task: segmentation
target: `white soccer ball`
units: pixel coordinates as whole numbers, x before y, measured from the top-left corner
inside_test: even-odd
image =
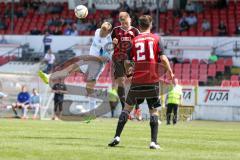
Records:
[[[78,18],[82,19],[87,17],[88,13],[88,8],[86,6],[82,5],[78,5],[77,7],[76,5],[74,12],[75,12],[75,16]]]

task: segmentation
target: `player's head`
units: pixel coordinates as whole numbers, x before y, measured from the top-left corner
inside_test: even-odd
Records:
[[[125,28],[129,28],[131,25],[131,20],[130,15],[126,12],[120,12],[119,15],[119,20],[121,24],[122,27]]]
[[[138,22],[139,20],[139,27],[141,32],[143,32],[150,31],[152,27],[152,17],[148,15],[143,15],[140,17],[139,18]]]
[[[26,92],[27,90],[27,89],[25,85],[23,85],[21,89],[22,92]]]
[[[105,37],[110,33],[112,29],[112,25],[108,22],[104,22],[101,26],[100,31],[100,35],[101,37]]]
[[[39,94],[38,93],[36,88],[33,88],[32,93],[35,95]]]

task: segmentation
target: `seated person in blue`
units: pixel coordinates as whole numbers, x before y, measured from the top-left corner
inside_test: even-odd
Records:
[[[21,117],[19,116],[16,109],[19,108],[19,109],[23,109],[27,107],[29,107],[30,99],[30,95],[27,90],[26,86],[22,86],[21,92],[18,94],[17,98],[17,102],[12,104],[12,108],[16,118],[17,118]]]

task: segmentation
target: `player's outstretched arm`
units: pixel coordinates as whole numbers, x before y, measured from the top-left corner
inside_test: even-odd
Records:
[[[171,79],[173,79],[174,75],[171,68],[169,61],[166,55],[161,55],[160,58],[161,62],[163,62],[163,63],[170,75]]]

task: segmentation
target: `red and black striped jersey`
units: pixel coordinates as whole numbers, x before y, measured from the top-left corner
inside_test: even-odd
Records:
[[[143,84],[154,83],[158,82],[162,72],[158,69],[161,69],[160,58],[160,56],[164,54],[163,51],[162,43],[159,36],[155,35],[151,33],[142,33],[133,39],[132,44],[131,52],[130,53],[129,58],[132,59],[135,64],[134,69],[133,77],[132,79],[132,83]]]
[[[139,35],[139,30],[137,28],[133,27],[132,27],[128,30],[123,29],[121,26],[119,26],[114,28],[113,27],[112,36],[111,34],[112,39],[117,38],[118,40],[118,46],[117,44],[114,48],[113,60],[117,60],[121,61],[122,60],[126,60],[127,58],[127,51],[132,45],[131,43],[133,39],[134,38]]]

